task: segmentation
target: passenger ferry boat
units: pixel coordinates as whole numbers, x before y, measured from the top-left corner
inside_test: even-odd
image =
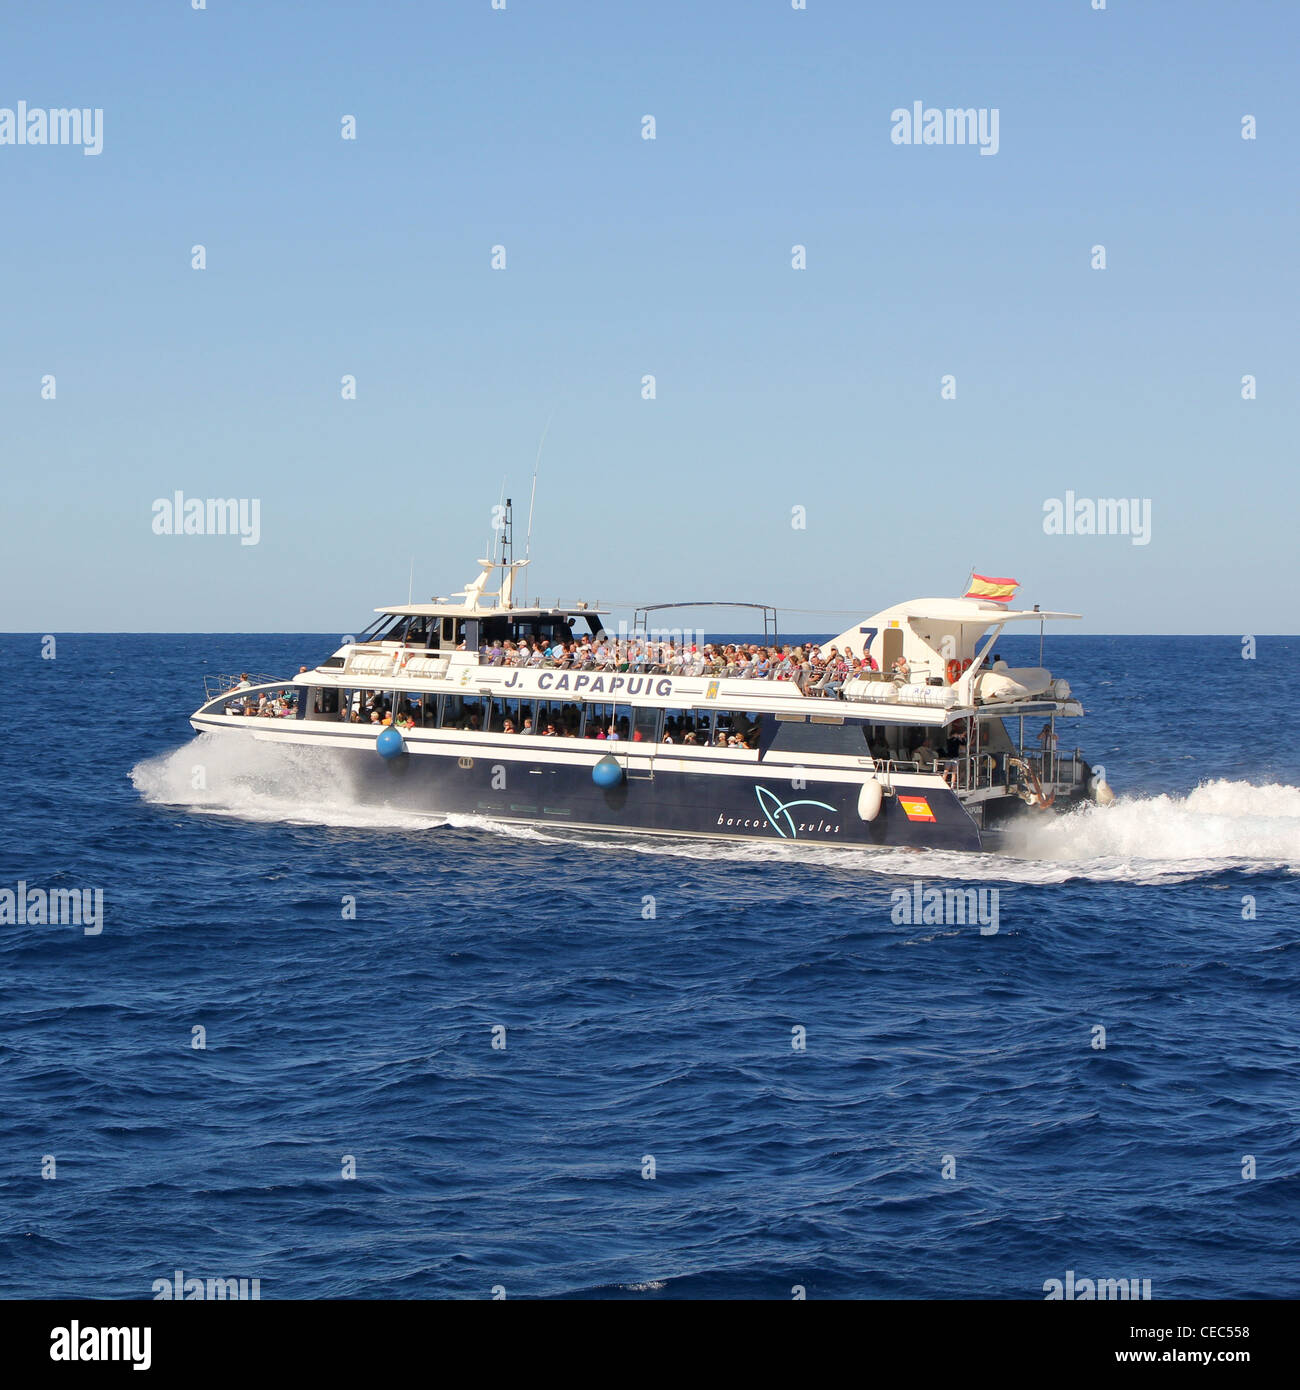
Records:
[[[387,606],[370,628],[316,667],[287,679],[215,677],[191,722],[196,731],[316,748],[332,759],[361,800],[439,816],[453,812],[554,827],[848,847],[905,846],[975,850],[994,846],[1012,816],[1045,814],[1113,795],[1078,752],[1057,753],[1057,721],[1083,715],[1066,682],[1041,667],[1010,669],[990,657],[1005,626],[1080,616],[1009,608],[1015,581],[990,581],[959,598],[918,599],[883,610],[822,645],[865,668],[844,679],[809,683],[742,676],[722,647],[663,643],[649,627],[650,614],[685,603],[638,610],[630,638],[604,639],[600,608],[579,602],[548,607],[513,600],[523,561],[510,561],[508,541],[500,560],[480,560],[481,574],[452,600]],[[775,611],[760,604],[763,609],[769,644],[775,641]]]

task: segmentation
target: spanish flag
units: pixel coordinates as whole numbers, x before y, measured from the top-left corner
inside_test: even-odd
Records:
[[[999,603],[1010,603],[1019,585],[1019,581],[1009,578],[994,578],[972,572],[969,587],[964,597],[981,599]]]
[[[936,818],[926,798],[918,796],[907,796],[900,793],[897,798],[899,804],[909,821],[936,822]]]

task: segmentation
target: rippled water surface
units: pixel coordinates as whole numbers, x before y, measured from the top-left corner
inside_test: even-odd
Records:
[[[1065,1275],[1151,1278],[1155,1297],[1297,1295],[1300,1251],[1294,1220],[1300,1112],[1300,753],[1275,709],[1300,672],[1300,641],[1265,637],[1249,662],[1236,638],[1058,638],[1046,657],[1086,704],[1078,740],[1121,795],[1115,806],[1029,824],[1002,855],[843,850],[568,834],[356,807],[317,754],[192,735],[203,675],[236,669],[291,672],[331,650],[331,638],[64,635],[51,662],[34,635],[2,637],[0,887],[100,887],[106,902],[102,934],[28,923],[0,927],[1,1295],[147,1297],[159,1277],[259,1277],[263,1297],[565,1296],[840,1296],[1041,1297],[1044,1280]],[[915,881],[998,890],[999,930],[897,922],[891,893]],[[998,643],[1014,665],[1037,662],[1037,636]]]

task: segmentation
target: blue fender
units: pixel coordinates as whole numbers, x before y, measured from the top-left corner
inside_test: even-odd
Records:
[[[380,733],[375,744],[376,750],[383,759],[389,761],[401,755],[405,750],[404,740],[400,732],[395,728],[390,726]]]
[[[599,788],[610,789],[619,785],[624,779],[624,770],[612,755],[606,755],[595,764],[592,770],[592,780]]]

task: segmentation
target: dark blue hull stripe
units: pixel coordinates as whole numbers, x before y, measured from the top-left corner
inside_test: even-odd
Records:
[[[904,797],[923,798],[935,820],[909,818],[897,796],[886,796],[876,820],[864,823],[856,810],[860,783],[818,781],[808,768],[806,784],[797,789],[774,768],[724,776],[658,771],[652,777],[633,773],[608,791],[595,785],[588,765],[493,761],[491,757],[404,754],[387,763],[368,746],[340,751],[340,764],[361,801],[423,814],[465,814],[544,825],[713,836],[732,839],[864,847],[895,846],[979,850],[980,830],[955,795],[943,788],[900,789]],[[913,806],[913,815],[924,814],[924,807]]]

